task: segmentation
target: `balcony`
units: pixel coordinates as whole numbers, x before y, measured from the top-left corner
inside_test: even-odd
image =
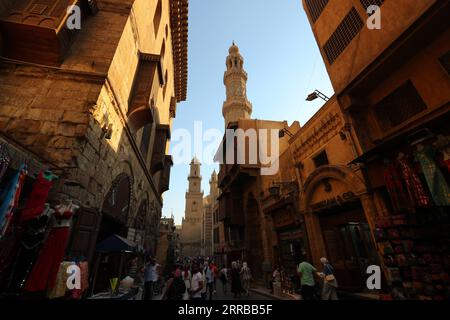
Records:
[[[159,193],[161,194],[169,190],[170,176],[171,168],[173,164],[172,156],[168,155],[166,155],[164,159],[164,168],[161,173],[159,184]],[[175,227],[174,227],[172,231],[175,231]]]
[[[155,99],[161,86],[164,82],[162,70],[163,68],[161,57],[158,55],[149,54],[140,52],[139,57],[139,61],[133,85],[132,93],[129,100],[128,119],[128,123],[133,132],[138,130],[147,124],[155,122],[154,121]]]
[[[150,170],[152,174],[154,174],[159,171],[164,169],[165,163],[166,150],[167,140],[170,139],[170,129],[169,125],[158,124],[156,128],[156,133],[153,150],[151,163]]]
[[[70,14],[67,13],[67,8],[73,5],[79,5],[82,10],[82,15],[89,14],[95,14],[96,10],[96,2],[92,0],[57,0],[49,1],[27,0],[16,0],[11,11],[4,16],[0,21],[0,31],[4,40],[5,48],[5,56],[8,58],[46,65],[56,66],[60,65],[73,40],[76,30],[70,30],[66,24]]]
[[[225,188],[223,187],[229,186],[233,184],[239,184],[245,180],[259,176],[260,172],[260,165],[256,164],[224,164],[220,166],[220,170],[218,176],[218,183],[220,188]]]

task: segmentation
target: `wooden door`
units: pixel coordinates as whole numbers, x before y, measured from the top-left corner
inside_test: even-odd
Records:
[[[88,208],[80,208],[74,218],[74,223],[72,229],[71,236],[67,250],[68,254],[75,257],[79,257],[83,256],[90,262],[91,262],[95,250],[96,242],[101,220],[101,216],[97,210]]]

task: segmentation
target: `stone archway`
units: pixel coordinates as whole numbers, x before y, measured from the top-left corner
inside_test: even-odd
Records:
[[[326,180],[333,179],[340,181],[347,185],[352,191],[358,197],[368,193],[368,186],[358,174],[347,166],[331,165],[326,165],[318,168],[309,175],[304,184],[302,195],[300,202],[301,210],[302,212],[309,211],[311,198],[316,189],[317,185]],[[361,170],[358,166],[357,171]]]
[[[114,180],[110,188],[103,201],[101,212],[102,212],[102,219],[98,239],[97,241],[101,241],[114,234],[117,234],[123,237],[127,237],[127,231],[130,209],[132,198],[132,188],[133,182],[132,177],[125,173],[120,173]]]
[[[335,271],[340,279],[341,288],[345,290],[360,290],[362,286],[365,266],[369,262],[379,260],[374,237],[374,221],[376,212],[374,204],[360,167],[356,166],[352,167],[332,165],[318,167],[306,180],[301,196],[301,210],[304,214],[312,258],[315,265],[320,265],[320,257],[327,256],[334,265]]]

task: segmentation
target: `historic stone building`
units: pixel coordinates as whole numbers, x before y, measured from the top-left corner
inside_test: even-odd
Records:
[[[185,257],[202,256],[202,245],[203,223],[204,211],[203,192],[201,189],[201,183],[202,177],[200,171],[201,164],[195,156],[190,163],[190,173],[188,177],[189,185],[185,197],[185,215],[182,222],[181,238],[182,254]]]
[[[227,128],[229,123],[242,119],[248,119],[251,117],[252,109],[252,104],[248,101],[246,87],[248,76],[244,68],[244,59],[240,53],[238,48],[234,43],[229,49],[229,54],[226,60],[226,67],[227,69],[224,73],[224,84],[226,88],[226,100],[223,104],[222,112],[225,122],[225,128]]]
[[[351,0],[339,1],[318,1],[304,0],[303,4],[332,82],[343,117],[349,140],[354,140],[356,155],[348,165],[351,170],[337,171],[326,166],[306,178],[301,201],[309,231],[314,232],[310,245],[315,262],[320,255],[327,254],[332,263],[343,266],[348,270],[354,268],[362,274],[361,279],[341,273],[337,275],[347,287],[356,290],[364,290],[364,272],[374,247],[378,249],[378,258],[386,280],[381,291],[390,292],[395,298],[426,299],[441,299],[448,295],[449,261],[445,250],[449,245],[450,223],[448,207],[450,203],[450,174],[448,165],[450,105],[450,69],[449,65],[450,51],[448,19],[450,10],[448,1],[426,0],[417,2],[384,0],[378,1]],[[358,198],[364,209],[364,216],[355,217],[338,212],[326,218],[315,212],[315,189],[331,180],[339,181]],[[381,29],[371,29],[365,26],[370,14],[372,19],[380,17]],[[382,10],[375,14],[366,12],[370,4],[377,4]],[[327,207],[337,199],[334,194],[330,199],[319,203],[319,207]],[[356,237],[365,245],[358,246],[347,241]],[[317,238],[318,225],[322,225],[322,239]],[[341,224],[350,224],[349,229],[342,230]],[[331,183],[331,190],[340,190]]]
[[[360,290],[365,270],[364,266],[379,263],[366,215],[372,213],[371,203],[368,199],[368,186],[362,169],[357,165],[350,164],[356,155],[356,148],[336,99],[332,97],[311,119],[295,132],[284,129],[281,140],[288,140],[289,146],[280,156],[280,171],[270,179],[274,179],[263,192],[262,208],[272,230],[271,245],[273,252],[273,262],[283,268],[289,278],[283,284],[284,288],[290,290],[299,288],[300,284],[296,274],[296,267],[299,262],[306,260],[320,267],[320,258],[325,255],[332,261],[341,290]],[[361,256],[358,260],[346,261],[345,250],[349,251],[364,248],[366,256]]]
[[[1,143],[6,144],[12,159],[9,170],[17,170],[22,163],[28,163],[29,173],[26,183],[31,186],[38,171],[49,169],[59,176],[52,188],[48,202],[54,204],[63,199],[71,199],[81,207],[75,216],[67,252],[70,256],[83,256],[92,261],[96,243],[114,234],[130,238],[142,244],[148,254],[155,254],[159,223],[163,204],[162,195],[169,187],[171,156],[167,154],[172,121],[176,114],[177,103],[186,100],[187,80],[187,46],[188,0],[46,0],[0,0],[0,123]],[[66,26],[68,5],[80,4],[82,16],[80,30],[71,30]],[[21,204],[25,202],[30,188],[25,188],[21,198]]]
[[[216,171],[214,170],[209,181],[210,191],[208,195],[203,199],[204,203],[203,225],[202,238],[202,245],[203,255],[207,257],[213,257],[214,246],[213,243],[213,227],[214,222],[213,215],[217,202],[218,192],[218,180]]]
[[[271,229],[263,215],[261,197],[261,190],[267,189],[267,177],[261,174],[261,169],[267,164],[262,164],[259,155],[252,154],[256,149],[251,146],[249,139],[245,139],[240,149],[237,142],[234,146],[234,163],[221,163],[218,180],[218,184],[221,191],[218,200],[219,204],[215,219],[215,246],[215,255],[219,263],[229,264],[236,260],[247,261],[256,279],[261,279],[270,273],[272,266],[272,253],[268,238]],[[260,143],[260,132],[265,132],[266,136],[268,155],[271,155],[271,130],[276,130],[276,139],[278,139],[278,131],[288,127],[286,122],[258,120],[250,119],[252,108],[246,97],[246,88],[247,74],[243,67],[243,59],[234,43],[229,50],[229,55],[226,60],[227,69],[224,78],[226,88],[227,98],[223,106],[223,115],[225,119],[226,129],[244,132],[253,132],[256,138],[253,143]],[[227,152],[226,139],[218,152],[219,160],[225,161]],[[237,156],[244,150],[245,163],[237,163]],[[284,150],[288,145],[288,141],[280,140],[279,149]],[[255,162],[249,161],[253,157],[257,157]],[[298,122],[289,129],[294,130]],[[224,159],[219,159],[222,154]]]

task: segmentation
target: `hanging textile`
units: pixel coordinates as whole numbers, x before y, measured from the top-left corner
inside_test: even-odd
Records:
[[[436,146],[438,150],[442,153],[443,157],[442,162],[449,172],[450,172],[450,137],[447,136],[439,135],[437,140],[434,145]]]
[[[17,208],[20,196],[21,191],[26,177],[28,173],[26,165],[21,165],[20,169],[11,180],[0,197],[0,237],[4,235],[10,222],[15,209]]]
[[[63,259],[69,236],[72,217],[79,207],[75,205],[71,201],[69,202],[55,207],[55,212],[53,216],[53,226],[50,232],[35,264],[25,285],[24,291],[41,291],[50,290],[54,288],[60,264]]]
[[[39,216],[21,223],[20,225],[23,230],[20,240],[21,248],[20,252],[16,259],[15,266],[13,273],[11,276],[12,281],[11,283],[13,292],[21,289],[27,276],[30,272],[32,267],[38,256],[39,250],[44,242],[48,223],[54,212],[47,203],[41,216]]]
[[[8,290],[10,286],[11,280],[15,271],[16,271],[15,265],[17,255],[20,250],[20,240],[23,233],[23,229],[18,225],[18,221],[14,217],[13,221],[2,239],[0,243],[0,292],[4,292]]]
[[[52,186],[52,181],[45,178],[41,171],[38,176],[36,181],[33,186],[33,189],[26,203],[26,205],[21,214],[21,221],[25,221],[36,217],[40,215],[44,210],[46,201],[48,197],[49,192]]]
[[[422,207],[428,207],[432,205],[431,200],[426,191],[419,177],[410,164],[407,158],[405,157],[398,161],[401,172],[406,185],[407,190],[412,202],[416,204],[417,206]]]
[[[396,167],[394,163],[390,162],[385,164],[385,168],[383,174],[385,183],[393,206],[394,213],[410,212],[412,209],[411,204],[405,191],[403,185]]]
[[[84,292],[88,289],[89,285],[89,270],[88,263],[87,261],[83,261],[79,263],[79,265],[81,273],[81,291]]]
[[[434,149],[430,146],[419,145],[415,154],[415,158],[420,164],[431,194],[434,201],[437,206],[450,206],[450,189],[442,173],[437,166],[434,160],[434,157],[436,153]]]
[[[51,299],[59,298],[65,296],[67,289],[67,281],[69,277],[69,274],[67,273],[68,267],[74,264],[74,262],[64,261],[60,264],[56,279],[56,283],[54,287],[49,291],[48,296]]]
[[[6,145],[2,144],[1,146],[0,144],[0,181],[1,183],[2,179],[8,168],[9,167],[10,159]]]

